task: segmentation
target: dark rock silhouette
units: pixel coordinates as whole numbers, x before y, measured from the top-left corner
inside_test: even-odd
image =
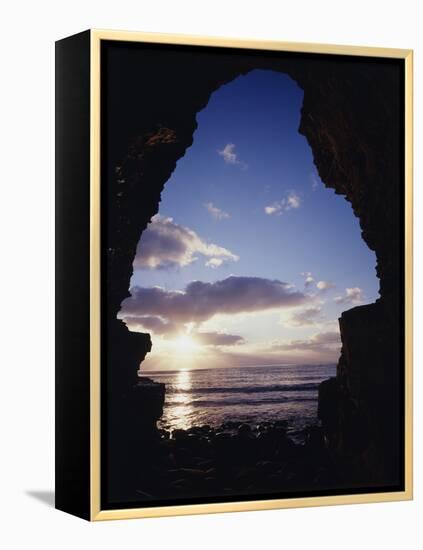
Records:
[[[150,501],[181,502],[192,499],[252,497],[258,495],[289,496],[297,492],[305,491],[311,495],[323,490],[341,491],[351,487],[349,471],[339,467],[330,450],[325,446],[322,428],[315,426],[305,431],[302,443],[294,442],[286,432],[287,423],[269,422],[254,426],[243,424],[239,426],[210,428],[210,426],[198,426],[188,430],[160,431],[160,436],[150,443],[155,460],[143,463],[131,480],[136,490],[133,498],[146,503]]]
[[[139,468],[139,458],[129,465],[120,455],[137,457],[146,453],[147,446],[136,427],[132,407],[127,408],[128,392],[137,397],[136,380],[139,363],[151,349],[149,335],[130,333],[116,317],[122,301],[127,297],[133,258],[142,232],[158,209],[163,187],[193,139],[197,113],[206,106],[211,94],[222,85],[257,68],[279,71],[290,75],[304,91],[299,132],[308,139],[321,180],[348,200],[360,222],[363,239],[376,254],[381,297],[376,303],[344,312],[340,320],[343,347],[336,378],[323,384],[320,391],[319,408],[326,443],[340,462],[351,465],[351,482],[375,485],[401,486],[401,375],[403,364],[400,343],[403,296],[400,230],[402,206],[403,162],[401,152],[401,66],[399,61],[380,61],[343,57],[273,53],[264,58],[254,52],[233,49],[232,56],[218,49],[206,49],[200,56],[195,48],[105,43],[103,50],[103,82],[107,90],[103,102],[103,213],[107,220],[105,269],[107,273],[106,326],[103,334],[108,382],[106,395],[110,403],[107,441],[109,485],[118,478],[123,489],[110,490],[109,498],[119,500],[130,486],[134,468]],[[160,408],[161,393],[154,390],[150,397],[146,390],[138,404],[152,426]],[[127,484],[121,481],[127,473]],[[230,444],[222,437],[222,445]]]

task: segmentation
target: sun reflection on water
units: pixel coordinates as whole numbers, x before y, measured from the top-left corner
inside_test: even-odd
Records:
[[[191,371],[188,369],[178,371],[175,383],[175,389],[179,392],[174,399],[172,409],[171,424],[174,429],[188,429],[191,424],[190,416],[194,413],[194,409],[192,405],[190,396],[187,392],[192,388]]]
[[[175,385],[177,390],[182,391],[186,391],[191,389],[192,385],[191,375],[191,371],[188,369],[181,369],[178,373]]]

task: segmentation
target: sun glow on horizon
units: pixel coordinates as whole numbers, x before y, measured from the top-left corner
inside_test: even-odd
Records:
[[[143,362],[143,371],[146,365],[148,371],[148,364],[153,358],[154,364],[153,370],[157,368],[160,370],[177,370],[182,373],[195,369],[198,363],[204,364],[207,359],[211,359],[210,352],[207,346],[196,340],[194,335],[187,332],[179,334],[172,338],[154,335],[152,351]]]
[[[188,334],[184,334],[175,339],[171,341],[176,353],[177,352],[181,354],[188,355],[193,354],[199,351],[200,347],[198,343]]]

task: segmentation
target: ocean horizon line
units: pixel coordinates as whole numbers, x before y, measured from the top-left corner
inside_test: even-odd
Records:
[[[224,367],[211,367],[187,368],[189,367],[178,369],[154,369],[138,370],[138,375],[142,377],[142,376],[150,374],[175,373],[191,371],[214,371],[243,369],[266,368],[276,368],[299,367],[311,368],[312,367],[323,367],[336,366],[337,362],[329,362],[327,363],[288,363],[282,364],[278,363],[257,365],[235,365]]]

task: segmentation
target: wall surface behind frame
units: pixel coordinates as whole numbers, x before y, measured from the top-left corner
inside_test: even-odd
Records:
[[[423,345],[419,335],[423,330],[423,286],[417,282],[423,278],[423,215],[422,159],[419,153],[423,148],[421,96],[423,91],[423,40],[417,2],[410,0],[400,2],[357,0],[353,3],[334,0],[283,2],[276,0],[246,2],[241,0],[202,2],[195,0],[164,0],[153,2],[127,0],[111,3],[98,0],[62,2],[16,0],[2,3],[2,84],[0,91],[2,166],[0,213],[2,244],[2,283],[0,287],[2,309],[0,409],[2,444],[0,476],[1,486],[1,517],[0,544],[6,548],[39,548],[51,550],[138,548],[214,550],[222,548],[320,550],[352,550],[372,548],[417,550],[422,546],[421,519],[423,515],[423,479],[420,466],[423,462],[423,401],[419,397],[423,389]],[[410,502],[162,519],[121,521],[93,525],[55,510],[51,506],[54,483],[54,361],[53,350],[54,286],[53,282],[54,184],[54,41],[89,27],[128,29],[265,39],[415,48],[415,183],[415,264],[416,268],[415,309],[415,395],[415,502]]]

